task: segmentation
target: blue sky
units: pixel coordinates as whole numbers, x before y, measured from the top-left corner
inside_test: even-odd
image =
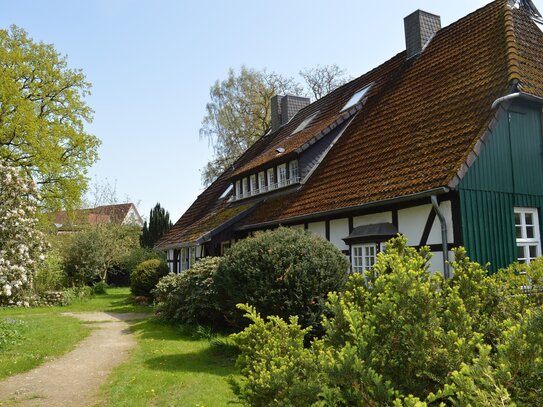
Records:
[[[276,72],[288,76],[296,76],[299,69],[336,63],[354,77],[361,75],[404,49],[403,18],[418,8],[440,15],[444,27],[488,2],[479,0],[435,1],[426,0],[374,2],[355,0],[332,2],[318,0],[240,1],[161,1],[112,0],[80,1],[1,0],[0,27],[5,28],[12,24],[24,28],[35,40],[54,44],[56,49],[67,56],[70,67],[82,68],[93,87],[87,103],[95,110],[94,121],[86,128],[101,139],[100,160],[89,171],[90,176],[100,182],[116,183],[119,197],[138,202],[140,213],[146,216],[158,200],[176,221],[202,190],[200,171],[212,153],[207,141],[199,139],[199,130],[209,96],[209,89],[215,80],[225,78],[230,67],[238,68],[242,65]]]

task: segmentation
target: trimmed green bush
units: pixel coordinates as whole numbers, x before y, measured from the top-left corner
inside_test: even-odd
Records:
[[[160,279],[168,273],[168,268],[164,263],[157,259],[145,260],[137,266],[130,275],[131,279],[131,291],[134,296],[143,296],[147,297],[151,296],[151,292],[156,286]]]
[[[255,307],[265,316],[276,315],[286,319],[294,315],[298,316],[300,324],[305,327],[309,326],[318,327],[324,309],[328,292],[342,289],[348,275],[348,260],[334,245],[310,233],[287,228],[281,228],[271,231],[258,233],[235,244],[228,252],[219,266],[216,277],[216,285],[219,296],[219,302],[228,322],[237,328],[246,325],[241,313],[235,306],[240,303],[246,303]]]
[[[187,324],[211,325],[215,327],[224,324],[223,316],[217,300],[217,294],[215,288],[214,280],[220,260],[218,257],[207,257],[200,260],[190,269],[179,274],[171,273],[161,279],[152,293],[155,298],[155,307],[160,318],[172,322]]]
[[[107,292],[108,284],[104,281],[99,281],[95,283],[94,283],[92,287],[92,291],[94,295],[102,294],[106,294]]]

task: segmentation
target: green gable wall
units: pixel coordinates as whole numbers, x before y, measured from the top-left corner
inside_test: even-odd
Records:
[[[510,264],[516,260],[516,251],[513,207],[539,207],[540,230],[543,230],[542,214],[543,204],[543,144],[541,116],[541,108],[535,105],[519,103],[514,105],[502,115],[480,154],[459,185],[461,220],[463,242],[471,258],[481,263],[491,262],[490,270],[495,271]]]

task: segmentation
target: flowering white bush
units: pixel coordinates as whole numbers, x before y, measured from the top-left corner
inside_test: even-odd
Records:
[[[46,245],[43,234],[37,229],[38,223],[36,216],[36,208],[37,190],[33,181],[23,175],[19,170],[0,159],[0,305],[26,305],[24,295],[32,285],[32,280],[39,262],[43,261]]]

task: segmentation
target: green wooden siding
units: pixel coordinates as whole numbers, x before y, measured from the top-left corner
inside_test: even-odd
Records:
[[[460,184],[459,189],[462,231],[463,242],[471,258],[481,263],[491,262],[490,270],[494,271],[508,265],[516,260],[516,251],[513,207],[534,207],[539,209],[541,227],[543,227],[543,218],[541,214],[543,207],[543,138],[541,132],[541,111],[538,107],[525,104],[516,104],[508,112],[503,114],[481,153]]]

